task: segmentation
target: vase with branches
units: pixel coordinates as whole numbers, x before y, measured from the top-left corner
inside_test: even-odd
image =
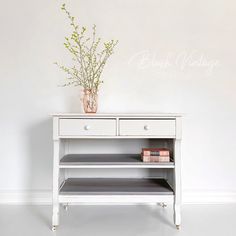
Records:
[[[100,86],[103,82],[101,79],[101,75],[107,62],[107,61],[114,51],[114,47],[117,45],[118,41],[116,40],[112,40],[102,43],[101,42],[101,38],[96,36],[96,25],[93,25],[92,29],[92,33],[91,37],[86,36],[87,30],[84,26],[81,27],[67,9],[64,3],[61,8],[61,9],[67,16],[70,22],[70,26],[72,27],[72,32],[69,37],[65,37],[64,47],[68,50],[72,57],[73,65],[69,67],[60,64],[56,62],[55,64],[67,74],[67,82],[62,86],[81,86],[83,89],[83,105],[85,113],[96,113],[98,106],[98,91]]]

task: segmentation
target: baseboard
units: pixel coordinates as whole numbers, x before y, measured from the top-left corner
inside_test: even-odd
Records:
[[[219,204],[232,203],[236,203],[236,192],[230,192],[206,191],[184,191],[182,196],[182,200],[183,204]]]
[[[21,205],[26,204],[51,205],[52,201],[52,195],[51,191],[0,191],[0,204],[18,204],[16,205],[23,204]]]
[[[51,205],[52,201],[52,195],[51,191],[1,191],[0,194],[0,204],[18,204],[16,205],[23,204],[30,204],[47,205]],[[184,191],[182,195],[182,200],[183,204],[217,204],[236,203],[236,192],[224,192],[204,191]],[[96,203],[93,204],[97,205]]]

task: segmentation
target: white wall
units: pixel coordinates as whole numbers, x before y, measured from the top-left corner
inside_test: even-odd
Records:
[[[59,7],[64,1],[73,14],[79,17],[82,24],[89,26],[96,22],[99,35],[107,39],[119,39],[119,44],[104,72],[103,77],[105,82],[101,89],[99,99],[99,112],[179,112],[186,113],[183,124],[183,188],[185,201],[197,201],[202,197],[203,201],[219,196],[229,200],[236,200],[235,142],[236,138],[236,101],[235,58],[236,51],[235,42],[236,33],[235,18],[236,3],[232,0],[203,0],[195,1],[183,0],[179,1],[165,0],[83,0],[51,1],[9,0],[1,3],[0,16],[0,105],[1,109],[0,136],[0,201],[6,201],[11,197],[24,196],[25,192],[46,192],[51,189],[52,169],[52,127],[50,114],[54,112],[80,112],[80,88],[61,88],[57,86],[63,83],[64,74],[53,65],[54,61],[69,63],[69,57],[63,47],[63,39],[69,31],[68,22]],[[145,57],[140,57],[143,51],[147,52]],[[198,197],[193,198],[196,192]]]

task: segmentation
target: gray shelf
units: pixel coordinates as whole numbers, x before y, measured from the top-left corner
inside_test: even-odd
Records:
[[[142,163],[140,154],[68,154],[63,157],[60,161],[60,165],[62,166],[79,165],[148,165],[159,165],[166,166],[164,165],[174,166],[174,162],[159,162],[151,163],[143,162]]]
[[[173,195],[173,191],[172,189],[165,179],[150,179],[116,178],[68,178],[64,183],[60,190],[60,195]]]

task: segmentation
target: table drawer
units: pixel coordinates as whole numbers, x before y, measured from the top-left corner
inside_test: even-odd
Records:
[[[119,125],[119,132],[122,137],[122,135],[133,136],[156,136],[171,137],[175,136],[175,119],[121,119]]]
[[[64,136],[109,136],[116,135],[116,120],[114,119],[60,119],[59,122],[59,135]]]

